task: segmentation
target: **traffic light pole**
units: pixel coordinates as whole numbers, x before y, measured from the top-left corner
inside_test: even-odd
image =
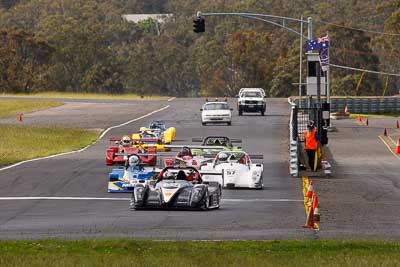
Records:
[[[204,16],[238,16],[251,19],[262,21],[282,28],[296,34],[300,36],[300,57],[299,80],[299,95],[300,97],[299,106],[301,105],[302,89],[302,76],[303,44],[303,38],[307,38],[307,40],[311,40],[313,36],[312,31],[312,18],[308,16],[307,20],[304,20],[302,15],[300,19],[298,19],[287,17],[273,15],[253,13],[203,13],[199,11],[197,14],[197,18]],[[300,23],[300,32],[297,31],[285,25],[286,20],[294,22]],[[307,36],[303,36],[303,25],[305,22],[308,26]],[[271,19],[283,19],[282,24],[269,20]]]

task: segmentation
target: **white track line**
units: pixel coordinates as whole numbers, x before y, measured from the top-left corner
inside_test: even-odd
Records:
[[[118,201],[126,201],[131,199],[129,198],[122,198],[100,197],[0,197],[0,201],[3,200],[97,200]],[[303,202],[303,200],[287,199],[222,199],[222,202]]]
[[[176,97],[172,97],[168,99],[167,102],[170,102],[176,99]]]
[[[96,143],[104,137],[106,133],[107,133],[112,129],[118,128],[147,117],[164,110],[169,108],[171,106],[169,105],[166,106],[160,109],[153,111],[142,116],[118,125],[110,127],[103,132],[99,137],[97,140],[92,143],[81,149],[62,153],[49,156],[32,159],[19,162],[12,165],[1,168],[0,167],[0,171],[2,171],[16,167],[21,165],[25,163],[37,161],[47,159],[54,158],[60,156],[66,155],[83,152],[84,151]]]

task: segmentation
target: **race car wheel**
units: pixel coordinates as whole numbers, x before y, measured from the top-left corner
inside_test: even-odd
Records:
[[[210,205],[210,197],[208,191],[206,191],[203,198],[203,203],[201,209],[204,210],[208,210]]]
[[[239,110],[238,114],[239,112],[239,116],[242,116],[243,115],[243,111],[239,109]]]
[[[133,210],[135,209],[135,200],[134,193],[132,193],[130,201],[130,209]]]
[[[256,188],[259,190],[262,190],[263,188],[263,179],[262,176],[259,182],[261,184],[260,187]]]
[[[261,113],[262,116],[266,115],[265,114],[265,110],[262,110]]]
[[[204,122],[202,122],[202,125],[205,126],[207,124]]]
[[[230,122],[228,122],[227,125],[230,126],[233,124]]]

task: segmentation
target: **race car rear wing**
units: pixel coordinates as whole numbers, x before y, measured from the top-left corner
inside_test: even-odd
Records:
[[[129,157],[133,155],[144,156],[156,156],[160,154],[144,153],[115,153],[115,156],[124,156]]]
[[[161,139],[153,138],[141,138],[139,139],[132,139],[133,142],[150,143],[162,143],[162,140]]]
[[[223,146],[204,146],[198,145],[200,146],[192,145],[164,145],[165,148],[177,149],[181,149],[185,147],[187,147],[191,149],[218,149],[223,150],[227,148]]]
[[[140,142],[145,143],[149,142],[150,143],[162,143],[162,140],[161,139],[153,138],[141,138],[139,139],[132,139],[133,142]],[[110,142],[114,142],[121,141],[121,138],[113,137],[111,139],[110,137]]]
[[[258,159],[263,160],[264,159],[264,155],[250,155],[252,154],[249,155],[250,159]]]
[[[208,138],[206,137],[204,138],[198,137],[194,137],[196,138],[192,138],[192,142],[203,142],[205,138]],[[233,143],[242,143],[242,140],[240,139],[233,139],[229,138],[230,142]],[[208,136],[208,137],[215,138],[223,138],[223,136]]]

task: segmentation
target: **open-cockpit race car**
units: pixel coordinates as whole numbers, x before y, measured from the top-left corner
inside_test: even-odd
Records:
[[[175,140],[176,136],[176,131],[174,127],[168,127],[167,129],[166,123],[163,121],[151,121],[148,127],[141,127],[138,132],[132,134],[132,139],[134,140],[145,139],[159,139],[164,144],[170,144]]]
[[[139,154],[122,154],[126,158],[124,168],[119,168],[113,169],[109,175],[108,190],[109,193],[132,193],[134,188],[137,183],[147,183],[151,181],[151,180],[155,180],[156,172],[154,167],[147,167],[141,160]]]
[[[110,138],[111,145],[107,148],[106,153],[106,165],[123,165],[126,161],[126,157],[122,154],[138,154],[140,158],[141,162],[146,164],[149,166],[155,166],[157,161],[156,155],[154,155],[157,151],[157,146],[148,146],[142,145],[138,142],[134,143],[129,136],[125,135],[121,139],[117,138]]]
[[[208,137],[200,138],[192,138],[192,142],[202,142],[201,146],[204,147],[209,147],[206,149],[195,149],[197,148],[192,149],[192,151],[193,155],[198,156],[205,154],[212,155],[214,157],[222,150],[214,148],[217,147],[221,146],[225,148],[225,150],[241,150],[241,147],[234,146],[233,143],[240,143],[243,141],[239,139],[230,139],[229,137],[225,136],[206,136]]]
[[[209,154],[205,153],[198,153],[198,155],[193,155],[192,148],[198,151],[203,150],[208,150],[211,148],[208,146],[184,145],[170,145],[167,147],[172,149],[176,148],[180,149],[180,150],[175,157],[164,157],[164,163],[165,167],[170,166],[174,166],[174,165],[194,167],[198,169],[204,165],[208,162],[212,162],[212,161],[216,155],[215,151],[219,151],[227,149],[223,146],[213,146],[213,153]]]
[[[203,180],[202,175],[206,175],[210,176],[214,175],[221,176],[222,172],[209,171],[201,172],[192,167],[187,167],[171,166],[163,169],[158,175],[155,185],[148,183],[137,183],[134,187],[130,203],[131,209],[185,209],[206,210],[220,208],[221,190],[221,185],[217,182],[208,182]]]
[[[223,187],[230,188],[250,188],[263,189],[263,164],[259,163],[252,163],[252,159],[263,159],[263,155],[250,155],[243,151],[220,151],[212,163],[208,163],[204,166],[200,167],[202,171],[223,171],[223,179],[218,179],[223,182]],[[213,180],[213,176],[205,176],[204,178],[208,180]]]

